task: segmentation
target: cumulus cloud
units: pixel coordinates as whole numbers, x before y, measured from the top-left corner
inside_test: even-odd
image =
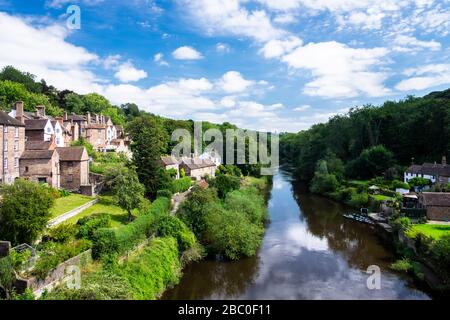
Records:
[[[404,74],[410,78],[403,80],[396,85],[396,89],[402,91],[423,90],[441,85],[450,84],[450,64],[431,64],[416,68],[412,68],[405,70]]]
[[[387,77],[385,72],[373,70],[378,66],[382,65],[382,60],[389,53],[385,48],[362,49],[356,49],[335,41],[330,42],[312,43],[297,48],[288,55],[283,56],[282,60],[291,68],[309,71],[313,79],[304,86],[304,93],[313,96],[319,96],[333,98],[348,98],[357,96],[363,94],[374,97],[386,95],[390,92],[383,84]]]
[[[154,55],[154,62],[155,62],[160,65],[163,66],[169,66],[168,61],[167,63],[164,59],[164,54],[162,53],[158,53]]]
[[[395,46],[393,49],[394,51],[403,52],[414,52],[424,50],[439,51],[441,48],[441,43],[434,40],[427,41],[419,40],[413,36],[403,35],[397,35],[394,41]]]
[[[187,46],[182,46],[175,50],[172,54],[173,57],[178,60],[198,60],[203,58],[202,54],[195,49],[191,47]]]
[[[115,72],[115,77],[122,82],[126,83],[138,81],[147,77],[147,73],[144,70],[136,69],[131,62],[127,62],[122,64],[118,67],[118,69],[116,73]]]
[[[260,51],[264,56],[266,58],[278,58],[287,53],[291,52],[295,48],[302,45],[303,41],[299,38],[294,36],[290,36],[284,40],[272,40],[266,43]]]
[[[242,75],[239,72],[235,71],[230,71],[225,74],[222,77],[219,82],[219,85],[221,89],[227,93],[240,93],[245,92],[248,88],[254,84],[254,82],[249,80],[244,79]]]

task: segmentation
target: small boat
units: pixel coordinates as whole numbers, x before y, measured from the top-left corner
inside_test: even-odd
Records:
[[[343,217],[348,219],[363,223],[371,225],[374,225],[374,223],[371,219],[366,216],[359,214],[354,214],[351,213],[347,214],[343,214]]]

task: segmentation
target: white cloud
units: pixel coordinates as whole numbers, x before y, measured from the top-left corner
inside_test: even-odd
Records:
[[[169,66],[168,61],[167,63],[164,59],[164,57],[163,53],[158,53],[154,55],[154,62],[155,62],[160,65],[163,66]]]
[[[175,59],[182,60],[198,60],[203,58],[202,54],[195,49],[191,47],[187,46],[183,46],[181,47],[180,47],[174,51],[173,51],[172,55]]]
[[[312,96],[319,96],[332,98],[339,97],[347,98],[365,94],[369,96],[382,96],[388,94],[389,90],[382,84],[388,76],[382,71],[374,71],[373,68],[382,64],[382,60],[387,55],[388,51],[384,48],[362,49],[356,49],[348,47],[344,44],[333,41],[332,42],[312,43],[299,47],[281,59],[292,68],[306,70],[310,71],[311,75],[314,79],[305,85],[304,89],[304,93]]]
[[[284,40],[272,40],[266,43],[260,51],[264,56],[266,58],[276,58],[280,57],[285,54],[291,52],[295,48],[302,45],[303,41],[299,38],[294,36],[290,36]]]
[[[309,105],[304,105],[294,108],[294,111],[301,112],[303,112],[311,108],[311,106]]]
[[[57,25],[52,25],[44,27],[34,27],[28,24],[22,19],[0,12],[0,41],[2,48],[0,51],[0,63],[3,65],[12,65],[20,69],[34,74],[39,78],[45,78],[47,82],[59,87],[65,88],[77,91],[81,93],[87,93],[99,87],[96,84],[97,78],[94,73],[87,68],[87,65],[100,62],[98,56],[81,47],[69,43],[65,40],[69,34],[67,29]]]
[[[220,53],[225,53],[230,52],[230,48],[228,44],[222,43],[217,43],[216,46],[216,51]]]
[[[434,40],[426,41],[422,41],[412,36],[402,35],[398,35],[394,40],[395,47],[393,49],[394,51],[403,52],[413,52],[423,50],[439,51],[441,48],[441,44]]]
[[[423,90],[441,85],[450,84],[450,64],[433,64],[415,68],[408,69],[403,73],[407,76],[411,77],[411,78],[403,80],[396,85],[396,89],[402,91]]]
[[[221,89],[227,93],[240,93],[245,92],[248,88],[254,84],[254,82],[249,80],[244,79],[240,73],[236,71],[230,71],[225,74],[222,77],[219,81],[219,85]]]
[[[147,77],[148,76],[146,72],[144,70],[136,69],[131,62],[128,62],[121,64],[118,68],[117,72],[115,74],[115,78],[119,79],[120,81],[125,83],[138,81]]]
[[[287,33],[284,30],[274,27],[268,14],[263,10],[248,10],[242,6],[240,0],[178,0],[179,3],[190,12],[193,22],[203,28],[207,34],[229,34],[248,37],[260,42],[264,42],[281,37]]]
[[[58,9],[62,8],[64,5],[68,5],[74,2],[71,0],[47,0],[46,2],[46,6],[49,7],[53,8]],[[82,0],[78,1],[80,2],[84,5],[94,6],[103,2],[105,0]]]
[[[121,56],[119,55],[110,55],[103,59],[102,63],[105,69],[113,69],[117,67],[120,63]]]

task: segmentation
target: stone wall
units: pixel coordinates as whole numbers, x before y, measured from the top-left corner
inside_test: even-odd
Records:
[[[427,207],[427,216],[429,220],[444,221],[450,221],[450,207],[449,207],[428,206]]]
[[[17,127],[18,129],[16,132],[16,127],[8,126],[7,132],[4,132],[4,127],[0,125],[0,148],[1,146],[0,155],[0,181],[4,182],[9,184],[14,182],[19,176],[19,160],[22,154],[25,149],[25,127]],[[4,167],[4,160],[5,156],[7,159],[7,169],[3,173]],[[5,144],[8,151],[5,152]]]
[[[62,188],[69,190],[79,190],[81,185],[89,185],[89,172],[88,161],[61,161],[60,164],[61,180],[60,184]]]
[[[58,161],[59,163],[59,157],[56,152],[52,159],[20,159],[20,176],[34,182],[39,182],[39,178],[45,178],[47,183],[53,187],[58,188],[60,187],[60,175]]]

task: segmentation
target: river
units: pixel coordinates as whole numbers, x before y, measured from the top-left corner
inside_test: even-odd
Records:
[[[285,172],[279,172],[274,178],[269,208],[270,220],[260,249],[257,256],[234,262],[207,260],[192,264],[185,269],[179,285],[166,291],[162,299],[310,299],[430,299],[428,295],[413,285],[411,279],[390,271],[389,266],[394,260],[391,250],[381,243],[374,230],[368,226],[344,219],[342,216],[348,209],[337,203],[322,197],[315,196],[303,191],[301,185],[291,180],[290,175]],[[381,269],[381,289],[368,289],[367,284],[368,277],[367,268],[374,265]]]

